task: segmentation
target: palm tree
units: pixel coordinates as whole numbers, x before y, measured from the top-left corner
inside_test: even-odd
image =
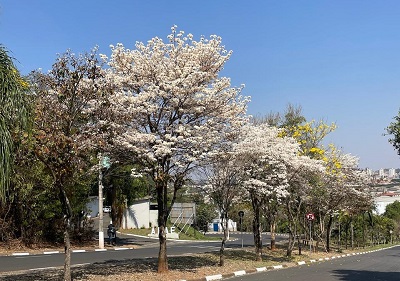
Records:
[[[28,122],[27,96],[28,84],[21,76],[14,64],[13,58],[9,56],[8,52],[4,46],[0,45],[0,202],[2,202],[5,198],[6,191],[9,185],[12,163],[13,161],[14,137],[20,135],[27,126]]]

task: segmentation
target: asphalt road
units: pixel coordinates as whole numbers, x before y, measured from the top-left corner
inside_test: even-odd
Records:
[[[400,246],[396,247],[371,253],[360,255],[341,258],[328,261],[278,270],[251,274],[238,277],[230,278],[229,281],[263,281],[268,280],[281,281],[285,280],[302,281],[367,281],[400,281]]]
[[[72,253],[71,265],[80,265],[98,262],[105,262],[113,260],[136,259],[158,257],[159,243],[157,239],[152,239],[140,237],[135,237],[124,235],[119,235],[118,240],[118,245],[124,245],[124,248],[112,247],[107,246],[107,251],[89,251],[81,253]],[[64,253],[55,253],[53,254],[45,254],[22,256],[0,256],[0,272],[7,272],[21,270],[29,270],[64,266]],[[193,253],[201,253],[220,250],[221,241],[179,241],[167,240],[167,251],[169,256],[176,255],[181,255]],[[244,246],[249,246],[253,245],[253,238],[252,234],[241,234],[231,234],[232,241],[227,241],[226,248],[238,248],[242,246],[242,237]],[[129,246],[139,246],[135,249],[129,249]],[[269,237],[264,235],[265,244]],[[216,236],[221,237],[221,234],[209,235],[210,236]]]
[[[143,248],[133,249],[123,248],[109,249],[106,251],[92,251],[72,253],[71,262],[72,265],[79,265],[98,262],[105,262],[113,260],[119,260],[141,258],[158,257],[158,242],[147,245]],[[21,256],[0,256],[0,272],[7,272],[21,270],[25,270],[63,266],[64,260],[64,253],[57,253],[53,254],[45,254]],[[168,255],[181,255],[189,253],[194,253],[210,251],[218,249],[220,244],[215,242],[205,244],[201,243],[168,242]]]

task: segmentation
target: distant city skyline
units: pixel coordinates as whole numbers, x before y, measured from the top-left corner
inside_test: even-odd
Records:
[[[133,49],[136,41],[146,42],[156,36],[166,40],[171,26],[177,25],[178,29],[192,34],[197,41],[201,35],[208,37],[213,34],[221,36],[226,49],[233,50],[233,55],[221,74],[231,78],[233,86],[246,85],[242,94],[252,97],[248,112],[252,115],[265,115],[271,112],[283,112],[289,103],[301,106],[307,120],[323,120],[328,123],[335,122],[338,127],[327,139],[345,152],[360,157],[359,167],[375,170],[400,167],[400,158],[384,136],[385,129],[398,113],[400,106],[400,32],[399,1],[301,1],[231,1],[228,6],[224,1],[140,1],[122,0],[105,4],[93,0],[79,1],[18,1],[0,0],[0,42],[11,51],[11,55],[17,59],[17,65],[23,74],[39,68],[48,71],[58,54],[70,49],[75,53],[86,52],[98,45],[100,53],[110,54],[109,44],[123,43],[128,48]]]

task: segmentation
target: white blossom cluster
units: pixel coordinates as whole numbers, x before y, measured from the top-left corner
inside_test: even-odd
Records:
[[[358,201],[364,204],[371,200],[370,195],[365,189],[370,181],[369,177],[365,171],[358,169],[358,163],[359,159],[353,155],[344,153],[332,146],[326,154],[328,160],[326,164],[327,167],[323,182],[326,188],[326,202],[322,205],[331,206],[335,206],[336,211],[348,211],[356,207]]]
[[[243,130],[244,138],[239,142],[235,148],[236,152],[244,162],[245,172],[247,180],[244,182],[244,186],[251,192],[256,193],[262,196],[266,196],[273,193],[280,197],[286,196],[288,184],[288,172],[287,168],[293,160],[297,158],[299,154],[299,145],[293,138],[287,137],[278,137],[280,131],[278,128],[269,126],[265,124],[259,125],[249,125]]]
[[[126,49],[121,43],[111,47],[112,53],[110,58],[103,56],[109,66],[106,76],[109,84],[114,86],[110,100],[113,119],[110,126],[116,130],[115,144],[130,150],[148,167],[155,167],[163,173],[174,174],[187,170],[194,163],[204,158],[236,131],[247,122],[246,109],[249,98],[241,96],[242,87],[231,87],[229,79],[218,75],[232,53],[225,50],[220,37],[213,36],[209,39],[202,38],[196,42],[191,34],[185,36],[183,32],[177,32],[174,26],[168,42],[156,37],[145,43],[137,42],[134,50]]]
[[[203,35],[197,42],[192,35],[178,31],[174,25],[166,43],[158,36],[145,43],[137,42],[133,49],[127,49],[121,43],[111,47],[111,57],[101,56],[108,67],[100,82],[108,92],[109,112],[98,123],[112,131],[112,139],[114,147],[121,147],[131,152],[147,171],[161,177],[167,175],[171,178],[186,174],[193,166],[216,157],[223,151],[234,153],[238,165],[243,171],[243,180],[241,184],[248,191],[261,197],[272,196],[276,198],[286,198],[292,193],[305,197],[313,187],[310,181],[310,175],[318,174],[328,186],[353,186],[363,175],[356,173],[357,158],[344,154],[327,153],[327,158],[332,157],[331,161],[316,160],[302,154],[301,144],[295,139],[284,135],[280,129],[264,124],[250,124],[245,111],[250,98],[241,95],[243,85],[239,87],[232,87],[229,78],[218,76],[232,53],[226,50],[220,37],[214,35],[207,39]],[[93,101],[90,108],[97,108],[102,101]],[[136,177],[141,171],[134,171]]]

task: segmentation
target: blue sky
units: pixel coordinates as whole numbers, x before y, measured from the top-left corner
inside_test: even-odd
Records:
[[[221,36],[227,49],[234,51],[222,74],[231,78],[234,86],[245,84],[244,95],[250,95],[249,114],[263,116],[270,112],[283,112],[288,104],[300,105],[307,119],[323,120],[328,123],[335,122],[339,127],[327,139],[345,151],[360,157],[360,168],[400,168],[400,158],[384,136],[385,129],[400,109],[400,1],[362,1],[286,0],[234,1],[211,0],[193,1],[143,1],[127,0],[119,1],[71,0],[67,1],[47,0],[0,0],[0,43],[6,46],[18,61],[17,66],[24,75],[37,68],[47,71],[55,59],[57,54],[69,49],[76,53],[88,51],[98,44],[101,53],[110,54],[109,44],[123,43],[127,48],[133,48],[136,41],[146,41],[156,36],[166,39],[172,25],[177,25],[178,29],[193,34],[196,39],[214,34]]]

